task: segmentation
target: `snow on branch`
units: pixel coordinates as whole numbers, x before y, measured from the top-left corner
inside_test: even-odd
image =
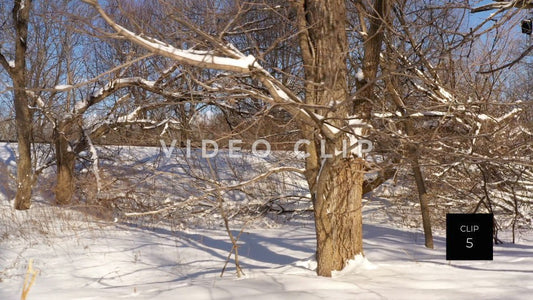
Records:
[[[468,113],[471,115],[475,118],[481,121],[491,121],[491,122],[499,124],[506,120],[511,118],[523,111],[521,108],[514,108],[513,110],[500,117],[495,117],[484,114],[476,114]]]
[[[176,48],[166,43],[153,38],[147,38],[136,34],[117,24],[103,9],[97,1],[89,0],[82,1],[93,6],[107,23],[120,35],[148,50],[152,52],[172,59],[178,62],[200,67],[219,70],[232,71],[240,73],[246,73],[250,72],[253,66],[256,61],[255,57],[251,55],[245,56],[235,51],[230,51],[233,57],[216,56],[212,51],[190,50],[185,50]],[[229,48],[224,49],[229,51]]]
[[[36,107],[31,107],[33,106],[28,107],[31,109],[38,110],[53,124],[56,124],[55,119],[52,113],[48,110],[44,101],[41,96],[30,90],[26,90],[26,94],[31,98],[35,100],[35,103]]]
[[[125,87],[134,86],[140,87],[144,89],[161,95],[168,98],[177,99],[185,98],[184,94],[180,93],[172,92],[159,87],[158,88],[157,81],[152,81],[139,77],[130,77],[128,78],[122,78],[113,80],[106,84],[105,86],[94,92],[86,99],[75,104],[75,113],[82,114],[91,106],[98,103],[118,90]]]
[[[485,11],[498,9],[499,10],[507,10],[512,8],[523,9],[532,9],[533,7],[533,0],[518,0],[508,1],[496,0],[491,3],[477,7],[474,8],[470,11],[473,13],[481,12]]]
[[[447,112],[435,111],[424,111],[422,112],[416,112],[408,115],[406,116],[412,118],[431,117],[443,117],[451,115]],[[384,119],[389,118],[402,117],[402,116],[400,112],[393,113],[389,112],[376,112],[372,114],[375,118]]]
[[[451,116],[463,123],[454,113],[459,112],[463,113],[476,120],[476,122],[483,122],[490,121],[498,124],[522,111],[522,110],[518,108],[513,110],[502,117],[495,117],[480,113],[474,113],[467,111],[465,105],[461,103],[458,98],[454,93],[446,88],[445,85],[440,82],[440,78],[433,78],[421,70],[412,65],[406,57],[400,54],[401,59],[409,66],[414,75],[422,81],[425,86],[410,78],[410,80],[414,87],[421,92],[427,95],[432,99],[446,105],[447,112],[437,112],[439,111],[416,113],[409,116],[411,117],[432,116]],[[389,116],[383,115],[381,117],[387,117]]]
[[[7,60],[7,59],[1,52],[0,55],[0,63],[10,75],[15,67],[15,62],[11,60]]]
[[[139,106],[130,113],[124,116],[120,116],[117,120],[118,123],[129,123],[136,122],[140,113],[142,112],[142,107]]]
[[[102,188],[102,183],[100,175],[99,166],[99,157],[96,149],[90,137],[90,133],[88,133],[85,129],[84,131],[85,137],[86,137],[90,152],[91,152],[91,159],[93,160],[92,169],[94,175],[96,179],[97,191],[99,193],[101,192]]]
[[[153,53],[172,59],[177,62],[198,67],[224,71],[228,71],[243,74],[251,74],[259,80],[267,89],[276,103],[289,104],[285,107],[287,111],[296,116],[306,123],[319,128],[324,135],[330,139],[336,136],[330,129],[323,125],[320,119],[315,117],[307,108],[303,107],[304,103],[301,99],[275,78],[259,64],[256,58],[251,55],[245,55],[231,44],[219,45],[218,51],[227,56],[222,56],[216,55],[215,51],[191,50],[179,49],[154,38],[141,36],[117,24],[104,10],[100,5],[97,0],[81,0],[94,7],[107,24],[113,28],[117,34]]]
[[[56,85],[54,88],[54,90],[59,91],[67,91],[73,88],[73,87],[74,86],[65,84],[63,85]]]

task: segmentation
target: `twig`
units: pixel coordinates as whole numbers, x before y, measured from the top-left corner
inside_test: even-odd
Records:
[[[27,272],[26,272],[22,291],[21,300],[25,300],[31,288],[34,283],[39,272],[38,270],[34,270],[32,264],[33,266],[33,259],[30,259],[28,265]],[[30,276],[31,274],[31,278],[30,280]]]
[[[499,67],[485,71],[480,71],[477,73],[484,74],[493,73],[512,66],[519,62],[531,52],[533,51],[533,45],[528,48],[520,55],[515,59],[514,60]]]

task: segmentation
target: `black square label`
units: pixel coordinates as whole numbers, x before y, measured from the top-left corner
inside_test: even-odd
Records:
[[[446,214],[446,260],[493,260],[493,214]]]

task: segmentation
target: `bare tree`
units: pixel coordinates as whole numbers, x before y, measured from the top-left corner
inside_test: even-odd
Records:
[[[314,111],[336,128],[346,128],[345,121],[351,115],[356,124],[356,139],[366,134],[365,124],[369,122],[374,96],[374,88],[379,62],[379,57],[383,39],[384,20],[389,8],[387,1],[377,1],[369,9],[370,15],[364,7],[360,13],[363,18],[369,17],[370,25],[364,51],[362,71],[366,80],[360,84],[356,102],[352,99],[347,86],[348,69],[346,64],[348,48],[346,32],[346,1],[298,1],[297,7],[300,38],[306,83],[306,103],[323,107]],[[303,125],[303,135],[314,143],[307,147],[310,155],[306,160],[306,176],[313,199],[317,232],[317,247],[318,275],[329,276],[332,270],[342,269],[348,259],[363,253],[362,236],[362,202],[365,162],[360,158],[348,158],[324,159],[320,154],[321,139],[327,139],[326,151],[331,154],[343,144],[344,134],[327,135],[313,127]],[[332,102],[335,109],[330,109]]]
[[[374,117],[374,126],[379,129],[374,132],[380,140],[377,151],[387,151],[392,158],[393,147],[404,150],[398,156],[410,163],[421,201],[424,189],[431,202],[425,204],[421,202],[426,240],[428,245],[427,227],[429,218],[423,215],[430,212],[441,224],[444,213],[452,211],[472,212],[482,209],[496,213],[498,220],[508,219],[509,214],[516,216],[521,214],[513,211],[510,193],[512,189],[521,190],[516,200],[526,193],[521,185],[507,186],[507,192],[496,191],[497,178],[511,185],[519,174],[526,175],[529,164],[521,158],[531,150],[521,142],[529,134],[519,128],[525,128],[522,120],[529,104],[522,101],[520,96],[509,97],[503,90],[509,75],[517,80],[524,80],[524,74],[495,71],[494,66],[510,60],[513,54],[506,46],[513,42],[504,23],[491,27],[490,40],[470,39],[478,33],[461,33],[461,25],[464,21],[464,10],[448,6],[434,7],[430,10],[416,9],[417,3],[404,2],[405,7],[394,7],[395,30],[388,31],[387,46],[384,57],[383,77],[387,101],[380,102]],[[512,131],[507,139],[500,139],[499,133]],[[504,154],[496,149],[503,145],[509,151]],[[489,75],[479,70],[494,70]],[[476,171],[481,162],[484,171]],[[515,169],[515,175],[511,175],[509,168]],[[484,144],[491,140],[495,145]],[[479,184],[487,180],[489,184]],[[508,165],[511,160],[515,166]],[[485,202],[490,198],[490,205]]]

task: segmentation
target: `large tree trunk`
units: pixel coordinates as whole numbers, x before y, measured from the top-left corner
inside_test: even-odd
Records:
[[[31,114],[29,111],[27,97],[23,87],[19,87],[15,83],[15,105],[18,148],[17,173],[17,191],[14,205],[16,210],[22,210],[29,209],[31,205],[31,201],[33,177],[33,170],[31,160]]]
[[[74,175],[75,157],[74,149],[72,149],[66,135],[68,131],[69,123],[61,123],[54,132],[57,167],[57,184],[55,189],[56,201],[59,204],[66,204],[70,203],[74,192]]]
[[[316,254],[317,264],[317,274],[321,276],[331,276],[331,271],[343,269],[348,260],[353,258],[357,255],[363,253],[362,233],[362,201],[363,161],[359,158],[339,159],[335,162],[325,161],[319,176],[314,197],[314,210],[317,241],[317,250]]]
[[[15,209],[22,210],[29,209],[31,204],[31,199],[33,179],[33,172],[31,160],[32,115],[29,108],[28,96],[26,90],[26,44],[28,33],[28,25],[30,5],[31,1],[25,1],[28,2],[25,6],[21,6],[21,1],[17,0],[12,11],[16,31],[15,54],[15,66],[11,72],[14,89],[14,95],[15,117],[17,129],[18,150],[19,154],[17,164],[17,191],[14,205]]]
[[[354,157],[344,158],[324,158],[320,145],[322,139],[326,144],[326,154],[332,154],[341,147],[344,135],[327,139],[314,128],[303,126],[303,134],[311,143],[306,151],[310,154],[306,161],[306,175],[313,199],[317,242],[317,273],[321,276],[331,276],[332,271],[342,269],[348,260],[363,252],[362,239],[362,214],[361,210],[363,181],[363,160]],[[346,9],[344,0],[307,0],[298,2],[297,8],[300,31],[300,44],[305,71],[306,87],[306,103],[327,107],[331,103],[339,103],[335,110],[317,109],[316,113],[327,117],[330,124],[341,128],[350,112],[351,106],[347,82],[347,54],[348,48],[346,32]]]

